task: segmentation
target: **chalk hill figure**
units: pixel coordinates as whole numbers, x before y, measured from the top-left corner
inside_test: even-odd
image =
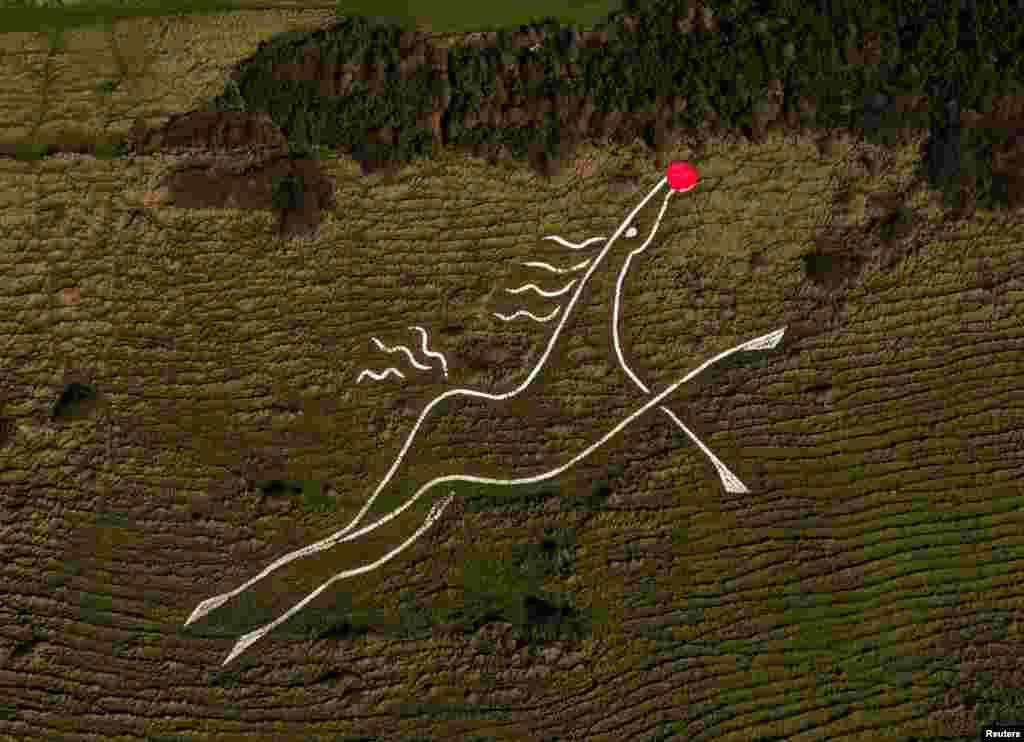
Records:
[[[736,352],[772,349],[783,339],[784,327],[718,354],[666,388],[653,393],[634,373],[623,356],[618,331],[621,287],[632,260],[651,245],[673,193],[691,191],[697,184],[696,171],[686,163],[673,163],[660,181],[624,219],[609,239],[593,238],[577,245],[556,237],[547,238],[577,251],[596,242],[606,242],[596,255],[565,271],[543,263],[528,264],[558,273],[575,273],[586,270],[565,302],[552,317],[531,319],[555,324],[544,351],[524,381],[510,391],[499,394],[466,388],[451,389],[429,401],[412,427],[391,466],[353,520],[343,530],[279,558],[238,588],[200,602],[186,622],[186,626],[203,617],[290,561],[357,539],[379,528],[409,509],[428,489],[458,481],[498,485],[532,484],[555,478],[577,464],[648,412],[657,412],[682,430],[712,462],[727,492],[743,493],[748,491],[740,480],[684,425],[666,403],[673,392],[714,363]],[[447,414],[465,420],[472,433],[466,436],[467,441],[486,443],[474,421],[486,420],[486,430],[495,431],[516,427],[515,413],[521,396],[543,372],[543,387],[555,386],[574,370],[566,364],[548,363],[571,320],[580,328],[591,312],[611,313],[613,357],[608,359],[609,369],[626,375],[626,385],[616,373],[609,373],[604,397],[598,397],[590,409],[577,409],[572,418],[552,421],[560,428],[570,427],[577,435],[565,435],[566,443],[559,448],[563,462],[528,467],[517,462],[507,462],[501,477],[466,474],[466,466],[449,466],[446,472],[422,482],[409,475],[410,462],[437,454],[433,451],[411,451],[424,422],[443,402],[458,402],[457,408]],[[402,552],[439,519],[454,497],[451,490],[434,504],[414,534],[376,561],[336,574],[277,619],[241,637],[222,664],[226,664],[274,628],[284,622],[337,581],[371,571]],[[371,523],[355,530],[380,494],[388,487],[397,488],[402,480],[419,485],[403,504]],[[638,245],[638,217],[664,188],[669,186],[653,224],[643,242]],[[603,418],[611,398],[629,414],[603,434],[594,431],[594,420]],[[619,268],[616,282],[590,283],[600,266]],[[547,293],[533,287],[544,296],[563,295],[567,290]],[[498,318],[511,322],[525,320],[504,315]],[[522,476],[526,468],[533,468],[534,474]],[[504,414],[507,426],[499,422]]]

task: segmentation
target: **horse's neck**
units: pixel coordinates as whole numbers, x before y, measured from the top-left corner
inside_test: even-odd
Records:
[[[574,332],[574,328],[610,327],[609,323],[615,321],[614,306],[616,283],[623,266],[621,261],[614,262],[609,254],[604,254],[592,272],[584,272],[585,279],[580,286],[575,287],[573,296],[578,296],[570,309],[567,302],[564,310],[569,316],[564,318],[565,323],[560,332],[564,334]],[[561,345],[565,340],[564,335],[557,344]]]
[[[607,361],[610,368],[620,366],[611,345],[611,322],[615,321],[614,310],[615,285],[623,266],[621,261],[615,264],[607,253],[599,253],[593,257],[597,265],[592,264],[579,273],[578,283],[560,304],[560,312],[550,322],[550,332],[542,356],[536,359],[530,368],[528,377],[522,380],[515,394],[522,392],[528,387],[535,376],[548,366],[564,367],[557,359],[578,343],[595,348],[607,349],[608,355]],[[605,336],[598,339],[597,334]]]

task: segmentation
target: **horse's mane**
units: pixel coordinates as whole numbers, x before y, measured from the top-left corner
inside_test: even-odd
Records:
[[[567,283],[554,290],[546,290],[535,283],[529,282],[513,288],[505,288],[506,293],[519,294],[530,291],[545,298],[554,298],[569,293],[581,279],[572,277]],[[562,275],[577,273],[591,265],[593,257],[582,260],[569,268],[561,268],[542,261],[532,261],[522,264],[526,267],[541,269],[551,274]],[[560,302],[551,313],[543,317],[538,317],[525,310],[519,310],[509,316],[498,313],[492,313],[502,321],[511,321],[523,315],[537,322],[545,323],[557,316],[564,304]],[[544,238],[572,250],[583,250],[595,243],[605,241],[606,237],[595,237],[587,239],[580,243],[573,243],[557,236],[551,235]]]

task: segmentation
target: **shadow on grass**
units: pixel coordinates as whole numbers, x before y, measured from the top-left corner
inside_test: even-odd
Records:
[[[324,492],[324,482],[312,480],[290,480],[272,479],[256,481],[257,496],[261,498],[268,497],[301,497],[305,508],[310,512],[325,513],[335,511],[336,502]]]
[[[563,494],[557,480],[517,486],[489,485],[470,482],[452,482],[440,485],[424,493],[411,508],[419,512],[426,513],[437,499],[445,492],[452,491],[462,503],[466,512],[503,514],[542,513],[551,500],[558,499],[561,511],[599,512],[605,509],[606,502],[611,493],[611,483],[623,476],[624,468],[620,465],[613,465],[604,479],[600,480],[593,485],[590,494]],[[407,480],[400,483],[397,488],[389,487],[380,493],[369,510],[371,515],[378,516],[390,513],[405,503],[415,494],[417,485]]]
[[[572,575],[575,563],[575,533],[570,529],[550,529],[539,543],[522,545],[515,548],[510,558],[470,560],[463,565],[463,600],[461,605],[437,611],[439,622],[458,627],[463,634],[472,634],[490,622],[506,622],[512,624],[514,633],[528,644],[560,639],[579,639],[589,635],[594,625],[606,619],[601,613],[577,608],[572,594],[548,593],[540,587],[548,578]]]
[[[350,594],[342,591],[335,594],[326,608],[297,614],[279,629],[284,635],[306,641],[331,640],[349,640],[373,634],[408,640],[429,638],[439,625],[465,635],[472,634],[490,622],[510,622],[517,636],[527,642],[538,643],[559,639],[578,639],[587,636],[594,625],[607,619],[603,612],[577,609],[572,596],[545,592],[541,587],[544,580],[571,575],[575,564],[575,533],[570,529],[548,529],[539,542],[518,546],[508,558],[467,561],[463,566],[462,602],[454,607],[433,607],[420,603],[412,592],[401,594],[396,614],[373,608],[354,610]],[[204,634],[225,632],[242,633],[265,620],[245,604],[234,607],[235,614],[243,618],[245,626],[229,624],[229,616],[221,616],[219,626],[207,625]]]
[[[591,513],[603,511],[612,492],[611,484],[623,476],[624,468],[616,463],[610,467],[606,477],[594,483],[589,494],[563,494],[558,480],[518,486],[494,486],[460,483],[461,487],[455,489],[463,501],[467,512],[520,513],[535,513],[543,511],[551,499],[558,498],[560,511],[579,511]]]
[[[372,516],[381,516],[393,511],[412,498],[416,491],[417,487],[411,480],[401,480],[396,488],[390,485],[379,494],[368,512]],[[426,513],[438,495],[443,491],[447,491],[446,486],[438,486],[422,494],[412,507],[413,511]],[[449,485],[447,489],[455,489]]]
[[[734,369],[747,369],[760,370],[767,367],[772,355],[778,351],[774,349],[770,350],[748,351],[738,352],[728,356],[709,367],[695,377],[694,381],[701,385],[718,383],[726,371]]]
[[[52,421],[78,418],[86,414],[91,408],[91,403],[96,400],[96,392],[94,388],[88,385],[74,382],[64,388],[59,398],[50,407],[50,417]]]
[[[484,512],[503,513],[529,513],[541,511],[549,499],[559,496],[560,487],[557,482],[544,482],[530,485],[513,486],[466,484],[461,496],[466,511],[475,513]]]

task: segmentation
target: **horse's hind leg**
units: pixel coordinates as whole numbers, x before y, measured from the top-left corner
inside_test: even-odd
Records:
[[[348,532],[358,524],[364,515],[362,510],[346,527],[327,538],[292,552],[281,557],[263,569],[260,573],[233,590],[211,597],[199,603],[185,622],[186,626],[202,618],[224,604],[233,597],[245,591],[254,584],[282,566],[301,557],[327,549],[339,542]]]
[[[211,597],[199,603],[185,623],[186,626],[200,619],[221,606],[233,597],[241,593],[277,569],[299,558],[328,549],[338,544],[357,537],[367,530],[364,529],[350,536],[349,532],[359,524],[372,505],[377,496],[391,478],[386,478],[347,526],[326,538],[289,553],[277,559],[255,576],[233,590]],[[383,519],[376,524],[382,524]]]
[[[749,488],[734,474],[729,469],[668,407],[663,406],[658,408],[671,419],[700,449],[711,461],[719,476],[726,491],[732,493],[749,493]]]
[[[382,525],[405,510],[420,495],[421,491],[403,505],[387,515],[353,533],[350,533],[362,520],[386,486],[391,483],[418,431],[418,424],[410,433],[404,446],[393,463],[390,469],[352,521],[343,529],[319,541],[280,557],[252,578],[233,590],[202,601],[194,610],[184,625],[188,625],[208,614],[271,573],[282,566],[302,557],[328,549],[338,544],[352,540]]]
[[[437,520],[455,496],[450,493],[433,505],[424,522],[411,537],[376,561],[359,567],[341,572],[332,577],[274,621],[245,635],[240,638],[222,664],[224,666],[265,635],[297,613],[311,601],[337,581],[371,571],[390,560],[403,551],[417,539]]]

